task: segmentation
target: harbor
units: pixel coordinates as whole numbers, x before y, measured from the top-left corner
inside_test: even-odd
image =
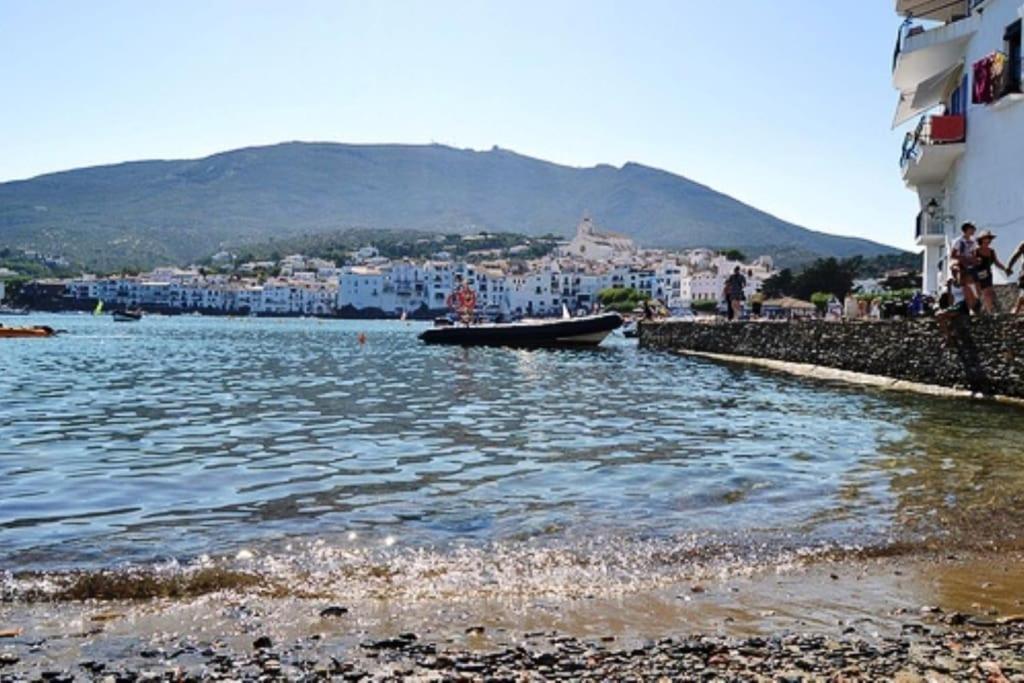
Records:
[[[0,2],[0,43],[8,55],[0,133],[0,683],[548,683],[855,683],[1024,683],[1024,197],[1016,164],[1024,149],[1024,0],[891,0],[880,3],[436,0],[130,3]]]

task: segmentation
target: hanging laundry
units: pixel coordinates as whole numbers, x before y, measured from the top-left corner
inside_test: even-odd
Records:
[[[972,101],[975,104],[987,104],[992,102],[992,89],[991,74],[993,57],[990,55],[974,63],[972,68],[973,74]]]
[[[990,73],[992,92],[990,102],[993,102],[1001,98],[1011,90],[1011,72],[1007,55],[1001,52],[997,52],[992,55],[992,61]]]

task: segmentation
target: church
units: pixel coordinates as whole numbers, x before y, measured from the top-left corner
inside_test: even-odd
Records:
[[[562,255],[590,261],[610,261],[634,256],[638,250],[636,244],[627,236],[611,232],[599,231],[589,216],[584,216],[578,225],[575,237],[561,250]]]

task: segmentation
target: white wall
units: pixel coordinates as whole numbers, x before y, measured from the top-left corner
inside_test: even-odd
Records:
[[[966,150],[946,181],[947,203],[946,210],[956,219],[947,226],[947,236],[950,242],[959,235],[959,225],[965,221],[973,221],[980,230],[989,229],[998,234],[994,247],[1004,262],[1024,237],[1024,116],[1024,97],[1012,102],[1005,99],[995,105],[968,104]],[[980,27],[968,46],[966,64],[970,82],[971,65],[991,53],[1004,50],[1004,32],[1006,27],[1021,17],[1022,0],[993,0],[986,5],[980,21]],[[1001,271],[996,270],[996,282],[1006,281]]]

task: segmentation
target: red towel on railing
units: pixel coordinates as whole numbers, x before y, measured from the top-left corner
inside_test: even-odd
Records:
[[[993,101],[992,92],[992,82],[991,77],[993,57],[990,55],[974,63],[973,70],[972,102],[975,104],[987,104]]]

